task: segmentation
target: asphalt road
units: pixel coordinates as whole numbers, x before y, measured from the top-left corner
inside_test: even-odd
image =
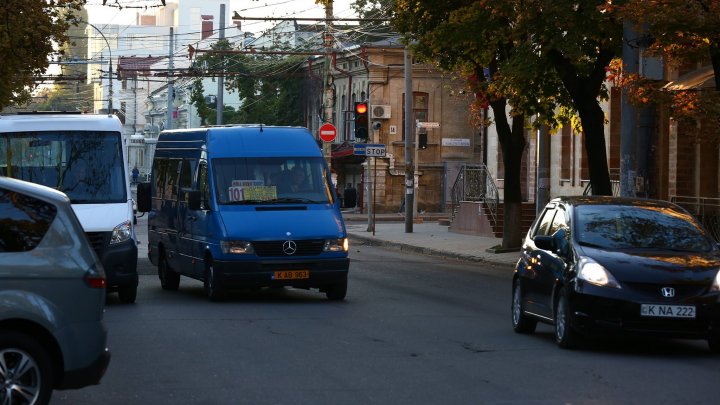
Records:
[[[348,295],[344,302],[327,301],[321,292],[298,290],[268,290],[234,293],[227,302],[213,303],[204,298],[201,283],[183,277],[179,292],[161,291],[156,275],[142,275],[136,305],[121,304],[114,295],[108,298],[106,317],[113,359],[101,385],[78,390],[55,392],[52,404],[477,404],[482,403],[505,404],[642,404],[717,403],[718,357],[711,357],[704,342],[656,340],[599,342],[579,350],[568,351],[555,347],[550,326],[540,326],[533,336],[513,334],[510,323],[510,269],[413,255],[354,244]]]

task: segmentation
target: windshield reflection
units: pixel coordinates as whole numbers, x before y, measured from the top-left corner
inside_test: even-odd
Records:
[[[656,249],[680,251],[703,252],[713,249],[711,243],[694,219],[681,211],[649,209],[642,207],[597,205],[584,205],[576,208],[576,231],[577,239],[580,244],[606,249]]]
[[[49,131],[45,132],[26,132],[7,134],[0,134],[0,175],[7,176],[44,185],[65,192],[73,203],[107,203],[127,201],[125,169],[122,154],[121,134],[114,132],[67,131]]]
[[[333,199],[328,182],[323,158],[274,158],[222,158],[214,159],[212,163],[216,197],[219,204],[235,204],[239,205],[260,204],[293,204],[332,203]]]

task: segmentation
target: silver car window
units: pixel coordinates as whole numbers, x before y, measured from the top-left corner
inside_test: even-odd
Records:
[[[26,195],[0,188],[0,252],[22,252],[32,250],[40,243],[47,232],[57,213],[57,209],[54,205]]]

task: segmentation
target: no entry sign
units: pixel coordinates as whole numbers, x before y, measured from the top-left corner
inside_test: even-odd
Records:
[[[331,142],[335,140],[337,133],[336,127],[330,123],[324,123],[319,129],[319,136],[323,142]]]

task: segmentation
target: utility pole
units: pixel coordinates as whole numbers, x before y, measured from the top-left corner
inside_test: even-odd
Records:
[[[331,34],[332,29],[333,7],[333,0],[328,0],[325,7],[325,15],[326,19],[325,23],[324,44],[325,51],[324,62],[324,115],[324,122],[333,123],[334,99],[334,88],[333,78],[331,72],[331,58],[330,54],[332,50],[333,42],[333,38]],[[331,156],[331,142],[323,142],[323,154],[330,167],[332,167]]]
[[[550,146],[551,144],[547,126],[542,124],[537,133],[537,179],[536,202],[536,213],[540,214],[549,200],[550,176]]]
[[[217,82],[217,86],[216,106],[217,110],[216,119],[216,125],[223,125],[223,111],[224,79],[224,59],[221,55],[222,60],[221,67],[221,72]],[[225,4],[221,4],[220,7],[219,35],[220,42],[225,38]]]
[[[405,79],[404,83],[405,89],[405,101],[404,105],[405,113],[405,125],[404,129],[405,139],[405,151],[404,155],[405,163],[405,233],[413,233],[414,189],[413,152],[414,128],[415,122],[412,107],[413,103],[412,84],[412,73],[411,54],[407,46],[404,47],[404,65]]]
[[[169,43],[168,62],[168,75],[167,98],[166,124],[164,129],[173,129],[173,114],[174,106],[173,102],[174,96],[174,92],[173,65],[174,43],[174,34],[173,27],[170,27]]]
[[[623,89],[621,99],[621,116],[620,173],[620,195],[624,197],[635,197],[636,167],[636,109],[629,103],[628,89]],[[629,75],[638,72],[639,61],[638,34],[634,28],[634,22],[624,18],[623,25],[623,30],[622,67],[623,75]]]

